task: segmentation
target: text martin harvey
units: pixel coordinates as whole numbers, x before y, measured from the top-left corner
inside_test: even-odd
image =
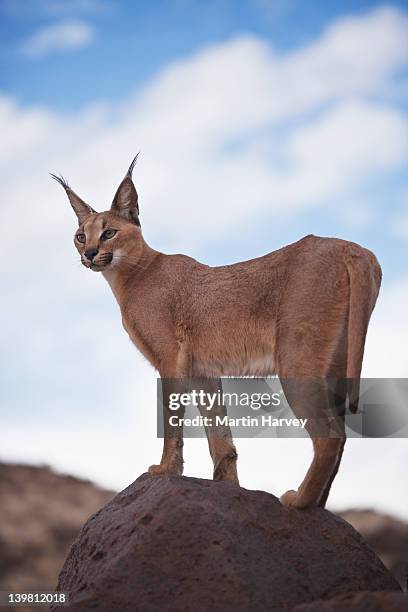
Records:
[[[176,427],[184,426],[187,427],[208,427],[215,426],[246,427],[295,427],[304,429],[308,419],[286,418],[275,418],[270,415],[262,415],[255,417],[246,416],[240,417],[216,416],[214,417],[198,415],[192,418],[177,417],[177,415],[173,415],[169,417],[169,426]]]

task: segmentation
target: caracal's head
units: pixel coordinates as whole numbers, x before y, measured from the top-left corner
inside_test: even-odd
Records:
[[[120,184],[114,197],[110,210],[98,213],[78,196],[69,186],[64,178],[53,175],[50,175],[60,183],[65,190],[71,205],[78,219],[79,226],[74,237],[74,243],[80,255],[82,264],[93,271],[103,271],[122,263],[130,265],[136,265],[141,253],[142,243],[139,217],[138,196],[132,178],[133,169],[137,159],[138,154],[134,159],[125,177]]]

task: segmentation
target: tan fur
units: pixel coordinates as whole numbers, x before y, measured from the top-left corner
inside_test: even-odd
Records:
[[[352,388],[355,403],[368,322],[378,294],[382,272],[374,255],[356,244],[337,239],[307,236],[295,243],[258,258],[229,266],[209,267],[185,255],[167,255],[150,248],[144,240],[138,222],[137,195],[129,172],[119,188],[111,211],[98,214],[89,207],[61,180],[80,222],[79,231],[86,235],[86,244],[75,243],[84,264],[90,266],[83,253],[90,248],[100,248],[91,267],[103,273],[120,307],[124,327],[133,342],[164,379],[203,376],[203,385],[213,388],[219,386],[218,377],[248,375],[265,376],[277,373],[281,379],[353,378],[357,383]],[[308,429],[314,444],[314,459],[304,480],[297,491],[288,491],[281,499],[284,504],[297,507],[325,504],[331,484],[339,465],[345,439],[341,424],[336,437],[331,438]],[[219,433],[208,428],[207,435],[216,478],[238,482],[236,468],[237,455],[229,430]],[[182,430],[165,439],[161,463],[150,468],[151,474],[182,473]],[[327,396],[315,403],[287,382],[283,382],[285,393],[296,416],[321,416],[319,402],[327,403]],[[105,228],[117,229],[117,234],[103,243],[100,237]]]

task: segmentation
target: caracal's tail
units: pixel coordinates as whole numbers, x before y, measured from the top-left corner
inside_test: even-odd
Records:
[[[369,321],[377,299],[381,283],[382,274],[380,266],[374,254],[368,250],[354,245],[347,255],[346,262],[350,284],[347,347],[347,369],[349,409],[355,413],[358,408],[361,372],[366,335]]]

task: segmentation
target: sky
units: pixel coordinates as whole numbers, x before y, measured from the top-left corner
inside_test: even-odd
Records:
[[[139,193],[142,228],[146,241],[159,251],[186,253],[212,266],[256,257],[312,233],[356,241],[375,251],[384,271],[383,285],[367,338],[364,374],[371,377],[408,377],[406,312],[408,307],[408,206],[408,119],[408,10],[405,3],[242,0],[193,1],[33,0],[1,0],[0,5],[0,94],[2,251],[0,459],[46,463],[109,487],[122,488],[159,459],[162,441],[156,439],[156,374],[132,346],[121,326],[119,310],[103,277],[82,268],[72,242],[76,221],[63,192],[49,178],[48,172],[63,173],[77,192],[97,210],[106,210],[133,156],[142,150],[133,176]],[[407,517],[408,493],[405,485],[408,448],[406,440],[350,440],[330,500],[331,508],[371,507]],[[242,486],[264,489],[278,495],[300,483],[311,455],[309,440],[237,440]],[[211,464],[204,440],[187,440],[185,474],[210,477]]]

